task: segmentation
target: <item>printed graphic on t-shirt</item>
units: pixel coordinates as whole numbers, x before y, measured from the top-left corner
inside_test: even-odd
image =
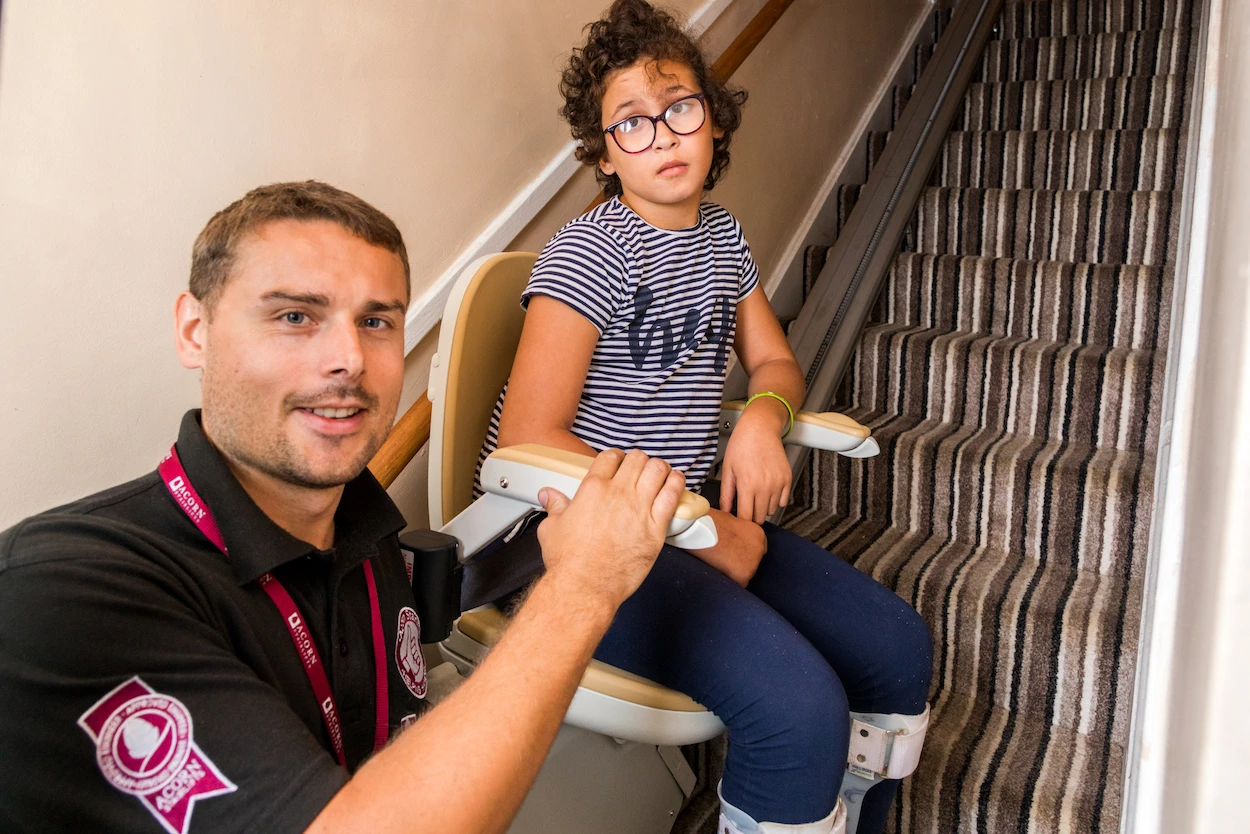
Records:
[[[628,326],[630,355],[635,368],[641,370],[658,365],[661,371],[674,366],[684,350],[692,350],[705,341],[716,347],[712,371],[715,375],[723,375],[726,368],[736,313],[734,306],[727,297],[718,297],[711,302],[711,313],[704,318],[698,309],[688,309],[684,315],[663,316],[653,314],[651,309],[655,300],[653,289],[644,286],[640,288],[634,300],[634,314]]]

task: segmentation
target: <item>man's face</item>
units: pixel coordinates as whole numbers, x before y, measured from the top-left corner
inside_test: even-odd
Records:
[[[262,227],[238,248],[231,274],[201,328],[199,361],[190,361],[180,343],[184,365],[202,368],[203,426],[211,441],[230,459],[285,482],[303,487],[326,488],[346,483],[362,471],[387,436],[397,409],[404,369],[403,323],[408,293],[402,264],[397,255],[368,243],[331,222],[276,221]]]

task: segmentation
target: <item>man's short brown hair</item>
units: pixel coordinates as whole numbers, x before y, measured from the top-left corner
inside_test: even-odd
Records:
[[[310,181],[275,183],[256,188],[213,216],[198,236],[193,246],[189,288],[193,296],[210,310],[229,277],[240,241],[267,223],[283,220],[333,222],[362,240],[396,254],[402,262],[409,295],[411,290],[409,261],[401,233],[389,217],[359,197],[319,181]]]

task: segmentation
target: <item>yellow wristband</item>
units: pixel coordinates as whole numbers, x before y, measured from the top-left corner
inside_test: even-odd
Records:
[[[750,406],[754,401],[760,398],[767,397],[775,399],[781,402],[785,407],[788,413],[789,421],[786,429],[780,438],[784,440],[790,433],[794,424],[794,413],[792,408],[786,399],[779,394],[769,391],[765,391],[756,393],[749,398],[746,403],[743,410]]]

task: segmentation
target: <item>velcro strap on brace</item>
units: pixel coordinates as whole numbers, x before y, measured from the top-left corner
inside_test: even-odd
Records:
[[[867,778],[901,779],[911,774],[918,765],[929,721],[929,709],[927,705],[923,714],[917,716],[854,713],[852,717],[850,742],[848,754],[848,769],[857,775]]]

